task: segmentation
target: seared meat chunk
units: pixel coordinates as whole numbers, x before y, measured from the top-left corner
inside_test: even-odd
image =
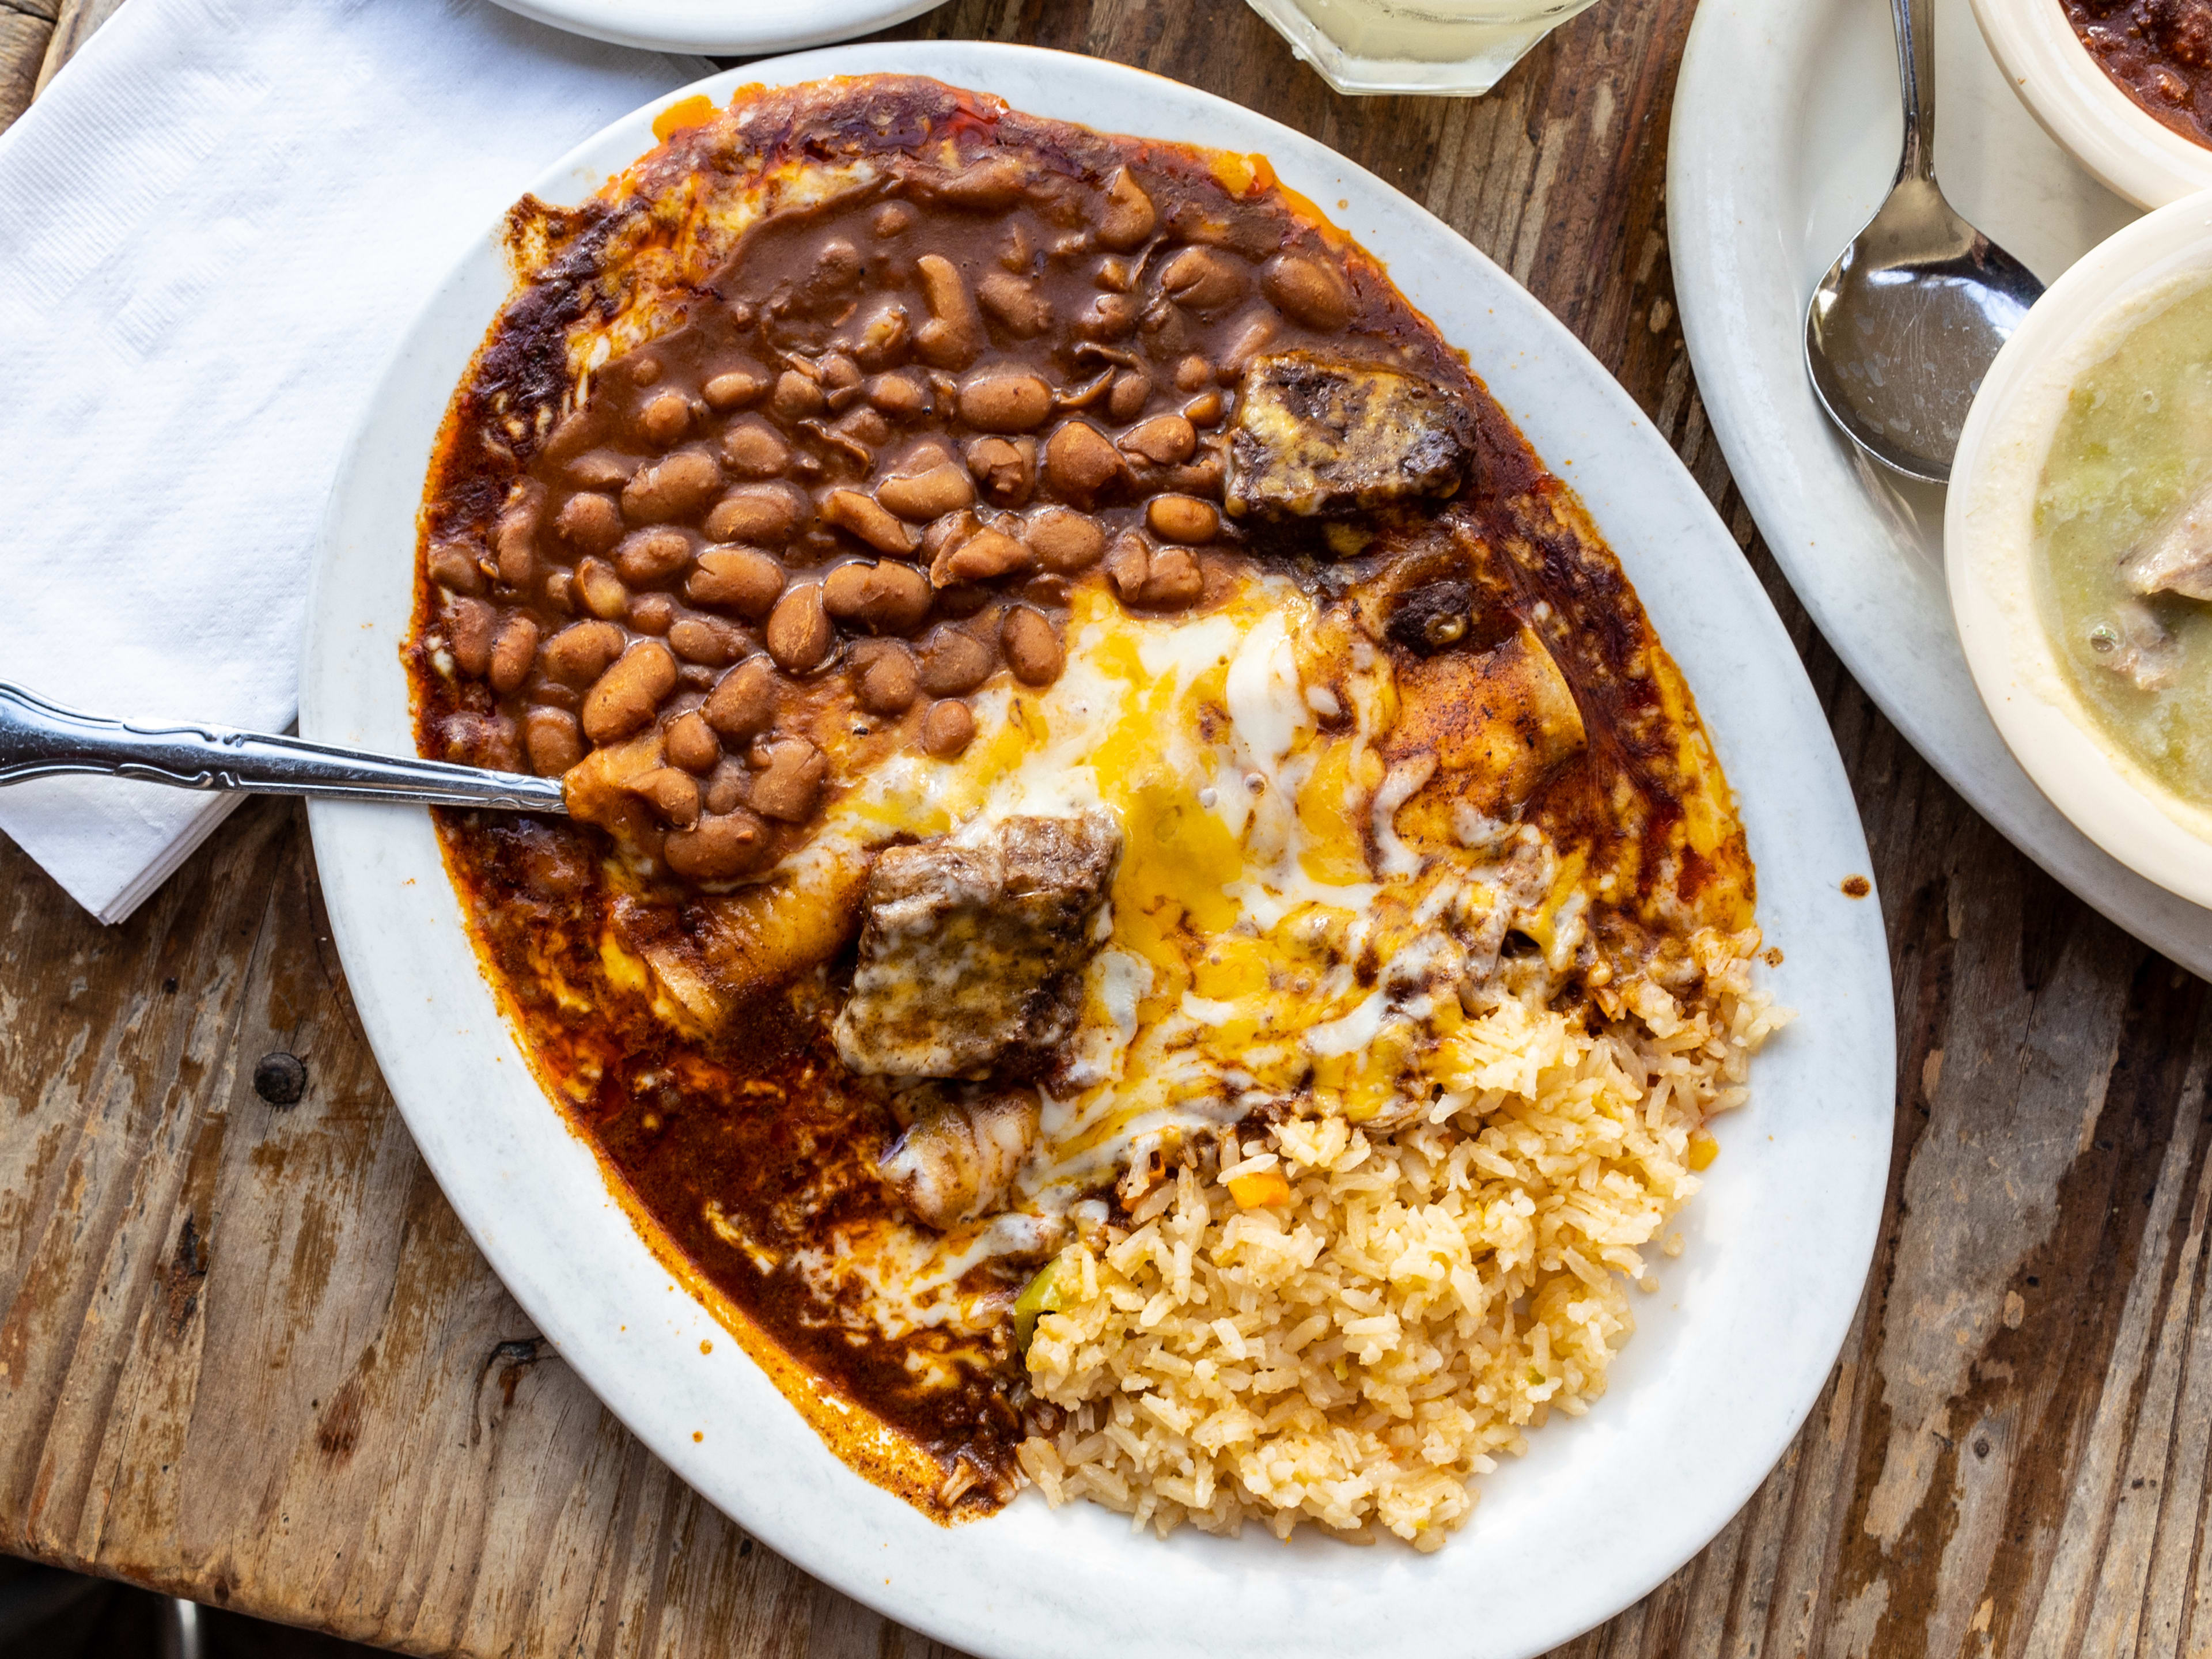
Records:
[[[1095,951],[1094,923],[1120,859],[1121,833],[1110,816],[1096,811],[1073,817],[1015,817],[955,838],[884,850],[874,862],[864,903],[865,921],[853,992],[834,1026],[840,1058],[854,1071],[914,1077],[981,1077],[1011,1054],[1037,1054],[1062,1040],[1073,1023],[1069,978]]]
[[[2123,558],[2121,577],[2133,592],[2144,597],[2166,592],[2197,600],[2212,600],[2212,483],[2199,489]]]
[[[2111,621],[2091,635],[2091,644],[2101,665],[2125,678],[2139,690],[2160,690],[2172,684],[2181,661],[2179,644],[2142,599],[2120,600],[2112,609]]]
[[[919,1220],[938,1230],[1004,1208],[1014,1179],[1037,1139],[1041,1119],[1040,1103],[1033,1091],[988,1093],[970,1101],[946,1101],[912,1122],[881,1158],[878,1171]]]
[[[1473,462],[1468,417],[1462,404],[1437,386],[1395,370],[1327,359],[1302,350],[1255,356],[1243,378],[1231,439],[1232,467],[1225,501],[1231,514],[1304,517],[1346,514],[1417,496],[1449,496],[1467,481]]]

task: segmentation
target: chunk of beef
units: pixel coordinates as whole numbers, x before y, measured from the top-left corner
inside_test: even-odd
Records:
[[[2212,601],[2212,483],[2202,487],[2124,556],[2120,575],[2131,592],[2142,597],[2166,592],[2193,599]]]
[[[1471,424],[1466,410],[1443,388],[1395,370],[1327,359],[1301,350],[1256,356],[1244,375],[1231,438],[1232,468],[1225,502],[1231,515],[1310,517],[1346,514],[1413,497],[1449,497],[1468,480],[1473,465]]]
[[[854,1071],[911,1077],[979,1078],[1009,1059],[1040,1054],[1064,1038],[1074,1020],[1069,980],[1095,951],[1094,923],[1119,860],[1121,836],[1110,816],[1095,811],[1074,817],[1017,817],[933,842],[887,849],[878,857],[868,880],[859,963],[851,994],[832,1031],[841,1058]]]
[[[1004,1208],[1016,1176],[1036,1140],[1041,1121],[1040,1102],[1032,1091],[988,1093],[973,1100],[945,1102],[911,1123],[880,1158],[878,1171],[920,1221],[938,1230]]]

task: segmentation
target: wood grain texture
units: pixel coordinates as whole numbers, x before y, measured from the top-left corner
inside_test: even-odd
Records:
[[[1857,1322],[1828,1387],[1791,1450],[1721,1537],[1637,1607],[1561,1651],[1579,1659],[2200,1654],[2212,1650],[2212,1551],[2204,1547],[2212,1421],[2212,1034],[2203,987],[2106,925],[2003,843],[1898,738],[1815,635],[1759,543],[1706,422],[1674,319],[1662,199],[1668,104],[1693,0],[1601,0],[1481,100],[1341,100],[1230,0],[959,0],[896,34],[1022,40],[1140,64],[1267,112],[1340,149],[1432,209],[1528,283],[1621,378],[1709,493],[1787,622],[1830,718],[1865,816],[1893,951],[1901,1043],[1896,1141],[1886,1226]],[[301,813],[266,802],[240,813],[125,927],[92,925],[13,848],[0,845],[0,1547],[422,1654],[921,1656],[933,1645],[811,1582],[694,1497],[624,1432],[545,1346],[482,1263],[416,1158],[363,1043],[324,926]],[[0,0],[0,99],[57,65],[111,8],[106,0]],[[307,1060],[307,1097],[281,1111],[252,1093],[253,1060],[280,1048]]]

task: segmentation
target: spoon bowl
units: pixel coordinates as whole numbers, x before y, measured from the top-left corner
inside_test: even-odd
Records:
[[[1967,412],[1990,364],[2044,289],[2031,271],[1961,217],[1943,198],[1931,167],[1934,85],[1917,67],[1932,60],[1932,0],[1892,0],[1905,107],[1905,143],[1896,180],[1884,204],[1822,278],[1808,304],[1804,337],[1807,366],[1815,392],[1832,420],[1867,453],[1899,472],[1929,482],[1946,483]]]

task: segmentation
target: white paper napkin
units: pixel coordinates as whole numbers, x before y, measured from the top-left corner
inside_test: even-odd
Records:
[[[129,0],[0,142],[0,678],[87,712],[282,731],[292,722],[310,552],[339,458],[400,332],[460,252],[546,165],[614,118],[711,70],[703,60],[635,52],[556,33],[479,0]],[[124,918],[204,839],[236,799],[101,779],[62,778],[0,788],[0,827],[103,921]]]

